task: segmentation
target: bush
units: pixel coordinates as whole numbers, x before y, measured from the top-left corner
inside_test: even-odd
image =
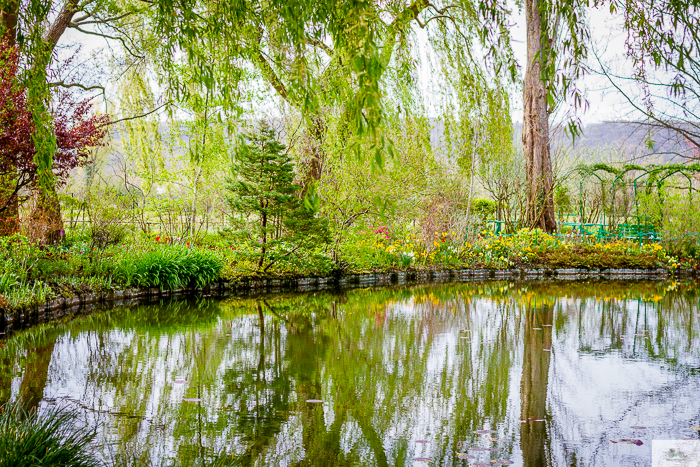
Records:
[[[95,433],[83,430],[77,430],[74,426],[74,416],[68,412],[52,409],[40,417],[35,413],[26,413],[17,403],[0,406],[0,467],[51,466],[90,467],[101,465],[87,448]]]
[[[127,286],[141,287],[145,288],[152,287],[168,288],[172,289],[187,286],[194,286],[201,287],[217,279],[223,267],[221,259],[213,251],[203,248],[180,245],[174,245],[143,251],[130,251],[121,258],[115,272],[115,277]]]

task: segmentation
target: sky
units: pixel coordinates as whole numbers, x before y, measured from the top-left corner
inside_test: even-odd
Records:
[[[612,16],[606,8],[601,9],[588,8],[588,15],[594,46],[606,62],[629,75],[630,69],[629,62],[624,59],[625,49],[625,34],[622,27],[622,20],[620,15]],[[582,83],[590,107],[586,112],[579,115],[584,125],[626,118],[628,107],[620,94],[612,90],[607,78],[594,74],[585,77]],[[524,13],[516,14],[513,19],[515,24],[512,33],[514,51],[523,75],[526,62],[526,34]],[[106,41],[101,38],[82,34],[69,31],[62,40],[63,44],[78,41],[82,44],[82,51],[85,55],[104,47]],[[522,122],[522,99],[520,95],[521,91],[517,90],[512,103],[514,122]],[[429,79],[430,70],[424,69],[421,73],[421,79]],[[419,42],[425,42],[419,35]],[[516,13],[518,8],[513,8]]]
[[[614,16],[606,9],[589,8],[587,12],[589,20],[593,46],[598,52],[602,59],[617,69],[627,73],[631,71],[629,61],[625,59],[625,35],[622,18],[619,14]],[[598,123],[624,118],[628,111],[628,107],[622,97],[616,91],[612,89],[606,77],[590,73],[582,82],[589,104],[589,109],[580,116],[584,124]],[[524,14],[520,14],[515,17],[515,26],[512,31],[514,51],[517,59],[524,71],[526,60],[526,31]],[[519,99],[513,111],[515,120],[522,123],[522,99]]]

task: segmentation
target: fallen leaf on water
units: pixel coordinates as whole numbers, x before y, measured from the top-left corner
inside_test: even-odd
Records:
[[[632,444],[639,446],[643,445],[643,442],[641,440],[637,439],[633,439],[632,441],[631,439],[629,443]]]
[[[494,463],[504,465],[509,465],[514,464],[514,462],[509,460],[495,460]]]
[[[465,453],[457,453],[457,457],[461,459],[467,459],[474,458],[476,457]]]
[[[644,426],[632,426],[629,428],[634,429],[646,429],[646,427]]]
[[[197,402],[201,401],[201,398],[184,398],[183,401],[188,402]]]
[[[308,403],[321,403],[324,401],[317,399],[309,399],[305,401]]]
[[[616,443],[614,444],[618,443],[618,441],[610,440],[608,441],[611,443]]]
[[[418,458],[413,458],[414,461],[423,462],[431,462],[433,461],[429,458],[421,457],[416,457]]]
[[[173,383],[178,384],[183,384],[188,383],[188,381],[183,379],[177,379],[173,381]]]
[[[489,434],[496,433],[496,431],[492,430],[484,429],[486,430],[478,430],[474,431],[474,433],[479,434]]]
[[[416,440],[416,443],[429,443],[429,441],[427,440],[421,439],[423,440]]]
[[[692,430],[696,430],[696,431],[700,430],[700,426],[696,427],[691,427]]]
[[[489,440],[492,441],[496,442],[497,441],[505,441],[504,439],[498,438],[489,437]]]

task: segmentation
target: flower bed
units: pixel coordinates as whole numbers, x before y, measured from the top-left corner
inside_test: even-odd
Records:
[[[660,244],[642,244],[624,241],[597,243],[587,239],[566,239],[546,234],[540,231],[522,231],[510,236],[483,235],[466,242],[457,232],[439,232],[429,238],[413,233],[393,235],[383,228],[374,230],[358,231],[348,237],[335,254],[326,246],[298,249],[281,243],[268,253],[274,264],[264,271],[256,267],[260,247],[253,242],[233,243],[219,236],[196,242],[155,236],[141,237],[128,242],[100,247],[93,246],[89,240],[69,236],[65,243],[50,247],[37,246],[18,235],[0,238],[0,308],[11,310],[41,304],[60,297],[71,297],[77,294],[96,294],[129,288],[149,288],[172,289],[186,287],[200,287],[218,280],[234,281],[243,278],[285,278],[317,276],[458,269],[579,268],[600,269],[617,268],[652,269],[662,268],[672,272],[679,268],[698,271],[698,260],[695,256],[672,256]]]

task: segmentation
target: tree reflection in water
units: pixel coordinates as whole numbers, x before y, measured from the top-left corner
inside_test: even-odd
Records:
[[[525,304],[526,312],[524,324],[523,363],[521,385],[521,419],[520,442],[524,467],[544,467],[548,465],[546,452],[547,436],[547,392],[552,344],[553,305],[540,302],[539,306],[535,297],[532,304]]]
[[[607,439],[629,437],[628,425],[660,425],[659,414],[673,414],[672,427],[647,432],[682,437],[681,428],[700,415],[691,390],[700,382],[698,291],[692,284],[639,282],[533,283],[480,282],[242,298],[172,302],[126,308],[14,334],[0,350],[7,386],[0,394],[41,411],[44,404],[60,404],[76,408],[86,424],[99,429],[98,440],[109,459],[156,465],[191,464],[196,460],[234,460],[238,465],[335,466],[412,466],[414,457],[431,458],[434,465],[464,465],[456,453],[468,451],[482,462],[508,458],[527,467],[566,465],[633,465],[646,462],[647,444],[633,452],[610,444]],[[494,442],[474,430],[495,429]],[[496,452],[468,450],[473,447],[495,448]]]

